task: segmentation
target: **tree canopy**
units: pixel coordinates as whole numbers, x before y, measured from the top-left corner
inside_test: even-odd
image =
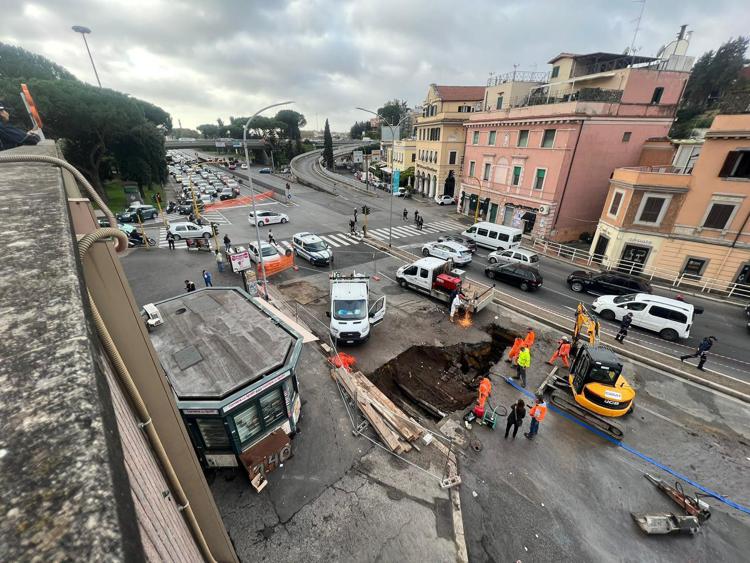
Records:
[[[61,66],[44,57],[28,51],[22,48],[0,42],[0,75],[3,79],[12,78],[21,78],[28,80],[33,78],[51,80],[76,80],[75,76]]]
[[[333,143],[328,120],[327,118],[325,122],[324,133],[324,140],[323,159],[326,167],[330,170],[334,170],[334,164]]]
[[[174,128],[171,132],[172,137],[179,138],[196,138],[196,139],[201,137],[201,133],[197,130],[186,128]]]
[[[393,99],[385,103],[384,106],[377,110],[378,115],[386,122],[394,126],[398,124],[401,119],[407,115],[408,109],[406,101],[404,100]]]

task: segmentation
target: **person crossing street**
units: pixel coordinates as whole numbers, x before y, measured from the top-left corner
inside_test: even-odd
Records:
[[[404,208],[402,216],[404,221],[408,221],[408,210],[405,208]]]
[[[714,342],[719,340],[714,336],[708,336],[703,339],[699,345],[695,353],[681,356],[680,359],[683,363],[686,359],[699,357],[699,362],[696,368],[705,372],[704,366],[707,360],[708,353],[712,347]]]
[[[358,212],[357,208],[354,208],[353,214],[354,220],[353,218],[355,225],[357,222],[357,218]]]
[[[620,327],[618,332],[616,336],[615,335],[615,340],[621,343],[623,342],[628,333],[628,330],[631,324],[632,324],[633,314],[629,312],[623,318],[620,323]]]

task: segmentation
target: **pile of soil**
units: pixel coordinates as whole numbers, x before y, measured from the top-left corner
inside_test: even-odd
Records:
[[[489,341],[476,344],[461,344],[445,347],[423,346],[413,346],[369,375],[369,379],[395,403],[409,412],[413,412],[415,407],[438,419],[447,413],[467,408],[476,399],[479,382],[488,372],[491,366],[501,360],[505,347],[511,344],[511,334],[494,324],[484,330],[493,338]]]

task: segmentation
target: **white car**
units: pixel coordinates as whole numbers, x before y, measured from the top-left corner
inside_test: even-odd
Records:
[[[261,251],[262,249],[264,263],[276,261],[281,259],[281,255],[276,247],[265,241],[261,241]],[[250,259],[257,264],[259,261],[259,256],[256,242],[248,242],[248,248]]]
[[[471,251],[467,247],[451,241],[445,241],[443,242],[430,242],[423,245],[421,253],[425,256],[430,256],[448,260],[449,259],[453,260],[454,264],[461,265],[465,265],[470,263],[472,259]]]
[[[174,236],[176,240],[204,238],[207,239],[214,235],[210,226],[200,226],[191,222],[176,222],[170,224],[169,230]]]
[[[434,201],[439,205],[449,205],[455,203],[455,199],[454,196],[445,194],[440,194],[435,196]]]
[[[253,225],[256,224],[260,226],[278,223],[286,223],[289,221],[289,217],[285,214],[271,211],[258,211],[257,216],[252,212],[249,213],[248,219],[249,223]]]
[[[537,253],[523,249],[517,248],[516,249],[504,250],[499,250],[489,253],[488,258],[488,262],[492,264],[499,263],[517,263],[535,267],[539,265],[539,256]]]
[[[246,163],[242,163],[244,164],[241,164],[240,168],[243,169],[243,170],[248,168],[247,164]]]

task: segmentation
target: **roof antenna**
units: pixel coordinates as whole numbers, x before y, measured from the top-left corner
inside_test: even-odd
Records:
[[[631,68],[634,64],[635,50],[635,44],[640,28],[642,18],[645,8],[646,0],[633,0],[634,2],[641,3],[641,8],[638,16],[635,22],[635,28],[634,33],[630,47],[631,59]]]

